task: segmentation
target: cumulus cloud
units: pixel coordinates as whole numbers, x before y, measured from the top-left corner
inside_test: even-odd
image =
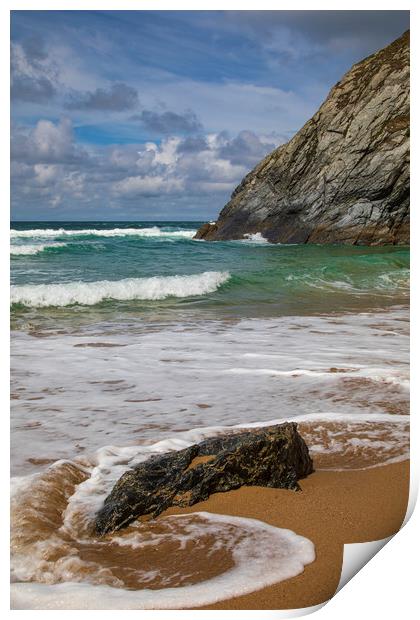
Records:
[[[137,90],[121,81],[111,84],[107,87],[81,91],[77,89],[82,80],[84,84],[92,79],[89,75],[83,75],[78,67],[69,69],[69,56],[72,52],[65,47],[46,48],[44,38],[34,35],[17,42],[11,42],[11,96],[13,100],[29,103],[45,104],[54,101],[58,105],[64,105],[65,109],[86,111],[91,110],[118,112],[136,109],[139,103]],[[76,90],[71,84],[77,83]]]
[[[48,120],[40,120],[33,129],[28,130],[22,128],[15,131],[12,135],[11,150],[12,158],[17,161],[22,161],[28,163],[67,163],[86,162],[87,155],[83,149],[75,143],[71,120],[65,117],[56,124]]]
[[[73,93],[65,105],[68,110],[91,110],[114,111],[123,111],[136,108],[139,102],[137,90],[134,88],[122,82],[117,82],[112,84],[107,88],[98,88],[93,91],[89,91],[82,93]]]
[[[114,192],[119,195],[150,195],[176,193],[184,189],[184,180],[175,178],[158,176],[137,176],[133,177],[128,177],[119,182],[114,185]]]
[[[11,48],[13,113],[16,125],[12,139],[12,195],[17,217],[46,214],[44,204],[59,209],[61,216],[86,218],[87,208],[101,218],[111,208],[152,217],[154,205],[162,204],[160,216],[170,216],[170,205],[184,203],[194,219],[206,203],[207,213],[218,211],[241,178],[274,147],[288,139],[315,111],[333,83],[357,60],[394,39],[408,26],[409,11],[196,11],[179,13],[168,31],[168,16],[160,12],[135,12],[128,20],[114,14],[106,16],[87,11],[81,16],[76,12],[44,11],[16,12],[12,13],[13,39]],[[85,145],[77,144],[70,119],[55,120],[70,114]],[[150,196],[149,200],[137,200],[142,196]],[[230,134],[220,130],[229,127]]]
[[[209,146],[204,136],[200,135],[195,136],[189,136],[180,142],[177,147],[177,151],[180,153],[194,153],[203,151],[208,150]]]
[[[141,114],[133,116],[131,120],[137,120],[141,121],[146,129],[155,133],[166,135],[177,133],[195,133],[202,130],[202,126],[195,113],[191,110],[187,110],[181,114],[170,111],[166,111],[162,113],[156,112],[149,110],[143,110]]]
[[[36,183],[42,186],[47,186],[53,184],[57,179],[60,173],[60,169],[58,165],[42,164],[34,164],[34,170]]]
[[[172,197],[216,195],[227,197],[253,165],[273,147],[272,136],[265,137],[246,130],[233,137],[226,132],[203,134],[195,136],[168,136],[160,141],[150,141],[145,143],[104,147],[90,147],[88,152],[76,143],[70,119],[65,118],[56,123],[42,118],[32,129],[19,128],[13,132],[12,153],[12,178],[14,199],[23,198],[56,208],[67,207],[76,201],[78,205],[111,204],[135,204],[137,197],[168,198]]]
[[[110,152],[109,157],[109,164],[116,169],[126,171],[134,171],[137,169],[139,162],[139,155],[138,146],[133,146],[129,145],[124,147],[113,147]],[[154,157],[153,153],[150,153],[148,163],[146,160],[146,170]]]
[[[131,173],[113,184],[113,191],[115,195],[131,196],[158,193],[174,193],[185,191],[193,193],[208,192],[230,192],[253,165],[274,148],[275,144],[249,131],[244,131],[232,139],[227,133],[201,135],[192,141],[188,138],[168,137],[160,143],[149,142],[139,148],[135,156],[133,152],[125,153],[120,149],[113,151],[110,156],[110,161],[119,164],[122,169],[126,164]]]

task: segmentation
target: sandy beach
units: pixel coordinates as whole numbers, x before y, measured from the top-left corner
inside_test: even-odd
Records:
[[[408,249],[273,246],[267,243],[232,242],[221,245],[193,242],[191,222],[130,226],[119,223],[69,223],[62,229],[44,228],[50,224],[22,224],[12,231],[15,245],[14,290],[16,302],[12,307],[12,608],[17,609],[296,609],[324,602],[333,595],[339,582],[344,544],[382,539],[399,530],[407,507],[408,482],[409,410]],[[141,519],[103,538],[92,533],[96,516],[122,474],[153,456],[178,450],[234,430],[277,424],[294,421],[313,458],[315,473],[301,481],[302,493],[254,486],[211,496],[209,500],[172,513],[200,513],[176,518]],[[95,274],[93,281],[77,281],[81,273]],[[42,250],[45,238],[61,245]],[[331,276],[325,281],[325,264]]]
[[[300,481],[302,492],[298,493],[281,489],[270,489],[258,487],[244,487],[231,492],[214,494],[206,501],[185,509],[170,509],[164,515],[203,511],[254,518],[278,527],[290,529],[314,542],[316,549],[316,560],[307,566],[301,575],[244,596],[222,601],[201,609],[237,610],[244,609],[291,609],[311,606],[324,602],[333,596],[340,579],[344,543],[357,543],[383,539],[397,532],[403,522],[407,507],[409,487],[409,461],[402,462],[364,470],[342,471],[319,471]]]

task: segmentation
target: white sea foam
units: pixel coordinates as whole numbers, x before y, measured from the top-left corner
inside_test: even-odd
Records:
[[[301,377],[307,377],[311,378],[322,377],[328,380],[339,380],[345,377],[351,377],[364,378],[373,381],[393,384],[408,390],[410,382],[407,376],[407,372],[395,369],[375,367],[356,368],[339,367],[320,369],[305,369],[299,368],[287,370],[279,370],[271,368],[246,368],[234,367],[226,370],[227,372],[239,375],[258,375],[274,377],[279,376],[296,378]]]
[[[104,446],[95,453],[89,468],[90,476],[78,485],[76,490],[69,500],[63,519],[66,530],[74,533],[81,525],[82,520],[84,529],[88,530],[96,514],[101,508],[105,499],[124,472],[155,455],[181,450],[209,438],[219,435],[247,429],[264,427],[292,421],[297,423],[309,447],[310,454],[325,458],[345,456],[341,464],[327,467],[327,469],[364,469],[374,465],[406,460],[409,456],[409,416],[394,414],[359,414],[313,413],[312,414],[272,419],[268,421],[259,421],[229,426],[222,425],[191,429],[150,445]],[[358,451],[358,461],[365,459],[366,463],[348,466],[346,462],[356,447]],[[370,448],[370,438],[376,442],[381,440],[381,448]],[[29,487],[34,484],[35,478],[28,476]],[[370,465],[372,453],[376,453],[376,460]],[[24,489],[21,478],[18,478],[19,489]],[[355,439],[360,441],[357,446],[352,443]],[[53,467],[63,462],[59,461]]]
[[[360,412],[351,414],[329,412],[304,414],[227,426],[217,425],[180,432],[150,445],[109,445],[101,447],[94,455],[71,461],[58,461],[41,473],[13,479],[13,513],[16,517],[15,531],[17,547],[12,563],[14,582],[12,586],[12,606],[16,609],[77,609],[88,608],[123,609],[172,608],[204,605],[258,589],[298,574],[313,557],[313,544],[289,532],[271,527],[261,522],[238,518],[198,514],[202,521],[179,531],[176,527],[168,533],[180,548],[213,533],[215,542],[231,553],[235,566],[216,577],[190,586],[166,587],[164,578],[159,590],[150,590],[147,584],[157,576],[151,571],[138,573],[143,589],[127,590],[107,566],[84,556],[79,544],[102,545],[87,535],[95,515],[118,478],[128,469],[156,454],[182,449],[209,437],[228,432],[280,423],[289,420],[296,421],[314,459],[331,469],[331,461],[339,464],[338,469],[353,469],[400,461],[408,457],[408,415]],[[110,542],[135,551],[153,543],[153,534],[146,539],[140,525],[127,532],[118,532]],[[59,504],[56,510],[62,524],[58,530],[52,518],[51,533],[46,536],[45,531],[52,498]],[[57,492],[65,495],[66,506],[62,510]],[[41,539],[37,532],[38,522],[43,532]],[[65,357],[71,365],[72,361],[70,350]]]
[[[398,269],[400,270],[378,275],[374,281],[368,281],[364,283],[361,281],[357,284],[349,278],[341,280],[331,280],[318,276],[310,275],[306,273],[300,274],[290,274],[285,277],[287,281],[305,285],[312,288],[328,291],[341,291],[350,292],[360,296],[364,296],[371,295],[373,289],[384,293],[393,291],[396,289],[402,289],[403,294],[408,294],[410,285],[409,278],[410,273],[409,269]]]
[[[243,241],[255,243],[269,243],[267,239],[259,232],[255,233],[248,233],[244,234],[244,239]]]
[[[288,317],[234,321],[185,322],[144,325],[138,320],[117,325],[104,322],[69,333],[48,331],[42,338],[42,325],[28,323],[28,332],[18,331],[12,333],[12,466],[15,474],[30,473],[40,469],[30,461],[40,455],[55,460],[61,458],[72,459],[79,453],[92,454],[103,445],[128,446],[132,443],[152,444],[158,439],[175,438],[185,445],[185,429],[270,420],[305,414],[334,413],[341,416],[368,414],[398,414],[408,412],[408,316],[405,308],[386,312],[313,317]],[[388,459],[388,453],[380,452],[382,462]],[[230,369],[246,369],[238,373]]]
[[[142,278],[132,278],[115,281],[77,282],[69,282],[61,284],[13,285],[11,289],[11,303],[18,303],[32,307],[43,307],[52,306],[61,307],[75,304],[88,305],[94,305],[105,300],[161,300],[171,296],[181,298],[206,294],[214,292],[231,277],[228,272],[204,272],[196,275],[183,275]]]
[[[165,520],[173,524],[184,521],[186,525],[186,539],[196,541],[203,535],[213,535],[218,544],[229,550],[234,563],[233,567],[214,577],[192,585],[154,589],[147,588],[132,590],[77,581],[84,567],[75,553],[64,562],[52,563],[52,570],[60,571],[64,563],[66,574],[56,576],[60,582],[64,577],[67,582],[50,585],[35,583],[13,583],[11,587],[12,608],[17,609],[175,609],[206,605],[229,598],[249,593],[300,574],[306,565],[315,560],[315,549],[312,542],[290,530],[277,528],[254,519],[200,512],[187,516],[172,516]],[[135,541],[116,535],[116,543],[142,545],[141,534],[134,534]],[[26,556],[26,563],[33,566],[37,558]],[[68,582],[72,573],[75,578],[73,582]],[[187,527],[192,518],[196,521]]]
[[[98,451],[90,464],[85,458],[81,463],[60,460],[42,473],[14,479],[11,486],[18,490],[13,494],[12,513],[16,520],[13,536],[16,543],[12,563],[13,579],[12,590],[12,606],[16,609],[58,608],[69,609],[87,608],[124,609],[172,608],[204,605],[256,590],[299,574],[314,558],[314,549],[311,542],[287,530],[281,530],[255,520],[204,513],[167,519],[175,521],[166,534],[143,532],[144,524],[138,524],[115,534],[107,542],[135,550],[159,543],[161,536],[172,537],[180,550],[193,540],[198,547],[201,537],[213,536],[216,545],[230,552],[235,566],[212,579],[191,586],[165,587],[155,590],[147,589],[147,583],[156,575],[139,573],[144,589],[127,591],[117,577],[97,560],[86,559],[70,540],[78,541],[78,545],[102,545],[88,536],[94,517],[113,485],[123,472],[153,455],[181,449],[206,438],[230,431],[269,425],[284,422],[283,418],[232,426],[223,426],[193,429],[150,445],[105,446]],[[366,449],[389,456],[384,462],[398,462],[408,457],[407,415],[367,414],[345,415],[321,413],[290,417],[297,423],[314,456],[333,454],[346,455],[349,449],[357,451],[359,457]],[[67,497],[66,509],[55,508],[62,521],[60,530],[51,518],[49,497],[57,501],[57,491]],[[181,530],[177,529],[176,519],[188,519]],[[193,524],[187,523],[190,517],[201,519]],[[37,534],[38,522],[42,527],[42,537]],[[400,453],[388,452],[397,446]],[[47,536],[45,526],[52,530]],[[159,523],[166,526],[163,518]]]
[[[173,237],[191,239],[195,234],[197,230],[188,230],[166,231],[156,226],[143,228],[125,228],[103,229],[66,229],[62,228],[56,229],[40,229],[20,230],[12,229],[10,232],[10,238],[49,238],[83,236],[116,237],[134,236],[141,237]]]
[[[54,243],[42,244],[36,244],[14,245],[10,245],[10,255],[35,255],[40,253],[51,248],[64,247],[69,244],[62,242],[52,242]]]
[[[88,532],[93,519],[116,482],[125,472],[155,455],[181,450],[211,437],[252,428],[269,426],[290,421],[296,422],[309,447],[310,455],[320,457],[344,457],[348,459],[356,449],[358,465],[349,467],[345,462],[326,469],[364,469],[371,466],[409,459],[409,415],[365,413],[364,414],[312,413],[228,426],[221,425],[190,429],[148,445],[105,445],[87,459],[59,460],[42,473],[14,477],[12,481],[12,494],[17,514],[23,514],[19,503],[27,504],[27,497],[41,508],[45,502],[44,495],[52,494],[49,485],[58,485],[60,489],[65,489],[65,479],[76,470],[82,472],[85,479],[79,482],[68,498],[66,510],[62,513],[63,528],[77,538],[81,531]],[[367,464],[360,465],[360,460],[365,455]],[[368,463],[373,453],[376,459],[373,464]]]

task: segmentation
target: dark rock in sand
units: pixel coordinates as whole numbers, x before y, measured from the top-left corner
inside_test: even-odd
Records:
[[[278,425],[209,439],[182,450],[152,457],[134,468],[124,473],[116,484],[96,517],[95,526],[96,533],[101,535],[120,529],[142,515],[157,516],[171,506],[189,506],[207,499],[212,493],[229,491],[247,485],[299,490],[298,480],[312,473],[313,467],[306,444],[299,434],[295,422]]]
[[[244,235],[260,232],[269,242],[298,243],[409,244],[409,31],[387,47],[355,65],[332,89],[320,109],[289,142],[273,151],[247,175],[233,193],[230,201],[221,212],[216,223],[202,225],[195,238],[211,240],[242,239]]]

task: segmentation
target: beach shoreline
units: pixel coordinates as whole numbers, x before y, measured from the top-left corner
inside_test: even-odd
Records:
[[[203,511],[258,519],[277,527],[289,529],[308,538],[315,544],[316,558],[314,562],[306,566],[304,572],[293,578],[236,598],[227,599],[197,609],[215,610],[294,609],[313,606],[327,601],[334,595],[340,579],[344,544],[366,542],[384,539],[398,532],[404,520],[408,503],[409,487],[409,460],[362,470],[332,471],[317,471],[299,482],[303,492],[257,487],[242,487],[238,490],[211,495],[208,500],[187,508],[170,508],[162,516]]]
[[[234,609],[281,609],[309,607],[330,599],[339,583],[344,544],[382,539],[398,530],[405,515],[408,493],[408,462],[409,435],[408,312],[408,248],[281,246],[247,240],[210,244],[191,241],[191,222],[142,223],[70,223],[55,228],[44,223],[19,225],[12,232],[12,282],[16,296],[12,309],[12,466],[15,501],[13,524],[15,540],[12,576],[17,608],[85,609],[172,609],[175,594],[177,608]],[[155,454],[180,449],[221,433],[287,422],[296,422],[312,456],[316,472],[301,482],[302,493],[253,486],[210,496],[209,500],[172,513],[205,513],[209,516],[139,522],[106,538],[93,537],[88,529],[110,490],[125,471]],[[317,557],[302,574],[274,584],[283,560],[282,529],[290,530],[314,543]]]

